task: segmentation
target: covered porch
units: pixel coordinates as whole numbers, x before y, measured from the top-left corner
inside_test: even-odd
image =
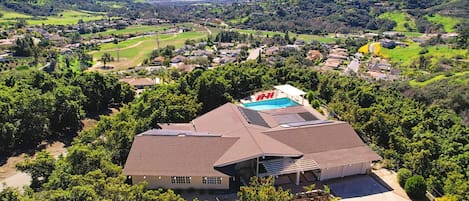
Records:
[[[277,92],[277,96],[276,97],[282,96],[282,93],[284,98],[285,96],[295,101],[304,105],[305,98],[306,92],[303,91],[295,87],[288,84],[284,84],[286,85],[279,85],[274,87]]]
[[[261,177],[273,176],[276,181],[276,185],[283,185],[293,183],[298,186],[301,183],[309,183],[317,181],[317,177],[320,172],[319,165],[313,160],[312,160],[285,158],[280,159],[268,160],[259,162],[259,170],[258,176]]]

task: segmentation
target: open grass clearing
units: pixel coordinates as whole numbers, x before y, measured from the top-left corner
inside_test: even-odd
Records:
[[[454,26],[461,22],[461,19],[452,17],[448,17],[437,14],[432,15],[434,16],[426,16],[426,19],[431,22],[437,24],[441,24],[443,25],[446,32],[453,32],[455,31]]]
[[[143,61],[146,58],[150,55],[152,51],[156,49],[156,36],[150,36],[146,37],[142,37],[127,41],[121,42],[120,44],[126,43],[126,48],[121,48],[119,52],[119,61],[109,63],[109,66],[113,66],[117,70],[121,70],[140,65]],[[174,34],[164,35],[165,37],[160,36],[160,47],[164,47],[168,45],[173,45],[177,48],[183,46],[186,40],[191,39],[196,40],[208,37],[206,32],[192,32],[186,32],[178,34]],[[106,44],[100,51],[91,53],[95,61],[98,61],[103,54],[107,52],[111,54],[111,56],[117,59],[117,53],[118,53],[116,44]],[[95,66],[102,64],[97,62]]]
[[[392,20],[396,22],[398,26],[394,27],[394,31],[397,31],[404,32],[408,31],[406,27],[403,25],[406,23],[413,29],[417,28],[416,27],[414,19],[408,14],[403,12],[387,12],[380,15],[379,18]]]
[[[420,47],[418,43],[411,43],[406,47],[401,47],[399,46],[393,49],[381,48],[381,56],[389,59],[393,62],[401,64],[407,66],[418,60],[421,54],[419,54],[423,49],[423,47]],[[432,62],[436,62],[439,58],[453,58],[457,55],[461,56],[464,58],[468,58],[468,54],[467,50],[459,49],[453,49],[447,46],[442,45],[427,47],[428,53],[424,54],[424,56],[432,56]]]
[[[29,15],[23,14],[13,11],[7,9],[1,8],[0,13],[3,13],[3,17],[0,18],[0,23],[7,23],[11,24],[16,23],[17,19],[25,19],[29,25],[35,25],[48,24],[59,25],[76,24],[81,19],[86,22],[86,21],[101,20],[106,13],[99,13],[97,12],[69,10],[59,13],[58,16],[50,16],[38,17],[38,19],[34,19],[34,17]]]
[[[443,75],[438,75],[432,78],[425,81],[421,82],[414,80],[409,81],[409,85],[413,87],[423,87],[428,85],[434,82],[442,80],[451,78],[452,79],[454,78],[456,82],[461,82],[466,83],[469,81],[466,79],[459,79],[457,78],[461,78],[466,75],[469,75],[469,71],[465,71],[463,72],[459,72],[449,76]]]
[[[320,36],[320,35],[301,34],[289,33],[290,34],[290,38],[296,37],[301,40],[308,42],[312,41],[310,40],[315,40],[326,43],[333,42],[337,41],[338,39],[333,37],[333,35]],[[234,29],[237,31],[241,33],[248,34],[252,34],[255,36],[260,36],[265,37],[267,36],[271,37],[277,34],[282,36],[286,35],[285,34],[281,32],[269,31],[256,30],[246,29]]]
[[[7,10],[5,9],[1,9],[0,11],[3,15],[0,19],[3,20],[13,19],[20,18],[31,18],[32,16],[16,12]]]
[[[57,16],[51,16],[46,18],[48,19],[44,20],[27,20],[28,24],[34,25],[45,24],[63,25],[72,24],[77,24],[80,19],[86,22],[89,21],[99,20],[103,18],[103,13],[97,13],[85,11],[80,11],[68,10],[61,13]]]
[[[167,24],[163,25],[154,26],[144,25],[133,25],[121,30],[114,29],[110,29],[103,32],[96,33],[84,34],[81,36],[85,37],[89,37],[93,35],[99,35],[104,36],[113,35],[138,34],[145,33],[149,32],[162,31],[171,27],[171,25]]]

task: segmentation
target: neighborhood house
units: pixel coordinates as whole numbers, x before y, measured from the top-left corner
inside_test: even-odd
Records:
[[[160,128],[146,131],[136,136],[127,159],[123,172],[135,183],[146,181],[149,188],[196,189],[230,189],[246,183],[253,176],[265,177],[274,176],[276,185],[292,183],[298,185],[304,181],[325,180],[360,174],[366,174],[370,169],[372,162],[382,158],[371,150],[361,139],[348,123],[340,121],[328,120],[316,111],[299,103],[291,104],[289,106],[257,111],[244,106],[227,103],[187,123],[159,124]],[[273,104],[272,100],[255,102],[260,104],[266,102]]]

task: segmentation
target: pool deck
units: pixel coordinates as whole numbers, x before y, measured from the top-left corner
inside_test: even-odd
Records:
[[[261,101],[276,99],[281,98],[289,98],[294,101],[301,105],[308,106],[310,106],[308,100],[302,97],[291,97],[286,94],[279,91],[271,90],[267,90],[265,91],[257,92],[250,96],[250,97],[243,99],[239,100],[242,104],[256,102],[260,102],[258,101],[256,101],[256,96],[257,97],[262,94],[266,94],[270,92],[275,92],[275,96],[274,97],[270,99],[265,99],[259,101]]]
[[[312,108],[308,100],[302,97],[290,97],[286,94],[279,91],[271,90],[267,90],[265,91],[257,92],[252,95],[248,98],[242,99],[238,102],[242,103],[240,105],[244,107],[243,104],[256,102],[260,101],[256,101],[256,97],[261,94],[265,94],[270,92],[275,91],[276,94],[275,94],[274,98],[269,99],[259,100],[262,101],[271,100],[281,98],[289,98],[294,101],[303,106],[307,109],[317,117],[322,120],[328,120],[327,116],[324,115],[320,113],[316,110]]]

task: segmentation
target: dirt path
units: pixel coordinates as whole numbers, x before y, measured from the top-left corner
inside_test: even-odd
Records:
[[[2,191],[5,187],[9,187],[20,188],[26,185],[29,185],[31,181],[31,178],[29,174],[21,172],[16,169],[16,164],[25,160],[29,155],[23,152],[21,155],[9,157],[6,162],[6,163],[0,166],[0,191]],[[65,144],[57,141],[52,143],[48,144],[44,142],[37,147],[44,147],[43,151],[44,150],[48,152],[55,158],[57,158],[61,155],[67,155],[67,150]],[[93,127],[97,124],[97,120],[93,119],[85,118],[87,119],[82,120],[83,126],[83,130],[89,129]],[[112,115],[118,113],[118,110],[111,108],[109,115]]]
[[[144,41],[140,41],[136,43],[126,47],[122,48],[120,48],[120,51],[136,47],[141,45]],[[95,51],[89,52],[89,54],[93,54],[99,52],[110,52],[119,50],[119,48],[113,48],[115,49],[111,49],[100,51]]]
[[[208,28],[205,26],[204,25],[204,29],[209,33],[207,34],[212,35],[212,31]]]
[[[27,158],[27,154],[23,153],[18,156],[9,157],[7,161],[4,165],[0,166],[0,191],[6,186],[20,188],[26,185],[29,185],[31,181],[30,175],[17,170],[15,166],[18,163],[23,161]],[[66,154],[65,144],[61,142],[54,142],[51,144],[47,144],[44,150],[48,152],[56,158],[62,154]],[[43,142],[40,146],[45,144]]]

